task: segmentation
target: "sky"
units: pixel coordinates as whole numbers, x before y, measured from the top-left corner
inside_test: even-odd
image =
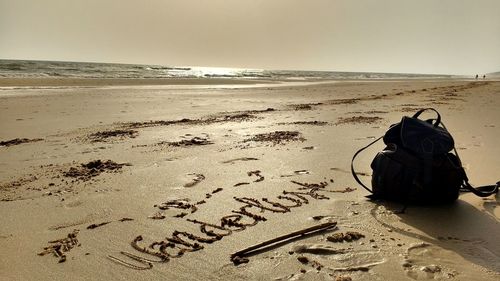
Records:
[[[231,67],[269,69],[417,73],[458,74],[479,74],[500,71],[500,0],[266,0],[0,0],[0,59],[22,59],[153,64],[177,66]]]

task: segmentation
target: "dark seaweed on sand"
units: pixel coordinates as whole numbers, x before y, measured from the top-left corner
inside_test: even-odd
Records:
[[[99,175],[104,172],[115,172],[119,170],[124,166],[131,166],[127,163],[117,163],[113,161],[109,160],[105,161],[98,160],[94,160],[76,167],[72,167],[67,171],[62,173],[66,177],[70,177],[85,181],[90,180],[90,179]]]
[[[353,241],[358,240],[365,237],[365,235],[361,234],[362,233],[349,231],[345,233],[339,232],[341,233],[336,233],[330,236],[327,236],[327,240],[331,242],[349,242]]]
[[[89,135],[89,139],[93,142],[100,142],[105,141],[110,138],[134,138],[138,136],[138,131],[129,129],[116,129],[118,130],[103,131],[97,132]]]
[[[213,144],[213,142],[206,138],[197,137],[193,137],[193,138],[187,140],[183,140],[175,142],[161,142],[156,145],[166,145],[178,147],[198,146],[207,145]]]
[[[328,122],[324,121],[320,121],[314,120],[316,121],[304,121],[288,122],[284,122],[276,123],[279,125],[310,125],[323,126],[328,124]]]
[[[258,118],[255,114],[276,111],[272,108],[266,108],[268,109],[260,110],[237,111],[235,112],[225,112],[210,116],[204,117],[197,119],[191,119],[185,118],[177,120],[155,120],[140,122],[135,122],[123,123],[123,128],[134,129],[152,127],[162,126],[179,125],[206,125],[218,123],[229,122],[239,122],[246,121]]]
[[[300,132],[294,131],[275,131],[273,132],[254,135],[254,136],[245,140],[243,141],[245,142],[251,142],[249,141],[258,142],[270,142],[276,145],[277,144],[284,144],[285,142],[298,141],[305,141],[305,139]]]
[[[348,124],[348,123],[352,124],[365,123],[370,124],[378,122],[382,120],[382,118],[375,116],[352,116],[354,117],[350,117],[340,118],[336,123],[336,125],[343,124]]]
[[[321,105],[324,103],[308,103],[304,104],[292,104],[287,106],[292,109],[297,111],[300,110],[312,110],[314,106]]]
[[[44,139],[39,138],[35,139],[19,138],[17,138],[15,139],[10,140],[6,141],[0,141],[0,146],[4,146],[7,147],[11,146],[16,145],[27,143],[42,141]]]
[[[178,124],[192,124],[196,123],[196,120],[192,120],[187,118],[182,118],[184,119],[176,120],[160,120],[152,121],[154,120],[149,121],[139,122],[134,122],[124,123],[123,126],[127,128],[133,129],[144,128],[162,126],[166,126]]]

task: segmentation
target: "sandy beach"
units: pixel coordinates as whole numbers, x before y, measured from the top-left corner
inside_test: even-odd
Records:
[[[291,84],[263,81],[220,79],[143,80],[139,79],[62,80],[42,79],[0,79],[0,280],[500,280],[500,212],[498,195],[484,198],[463,193],[454,205],[434,207],[410,206],[404,214],[397,213],[403,206],[393,203],[368,201],[365,197],[368,193],[357,185],[350,173],[350,160],[356,151],[384,133],[390,125],[422,108],[432,107],[438,110],[451,134],[472,184],[479,185],[493,184],[499,180],[500,81],[434,80],[356,81]],[[238,265],[229,258],[232,253],[276,237],[327,222],[337,222],[335,228],[290,240],[254,253]],[[355,165],[363,181],[370,183],[370,162],[383,145],[379,143],[360,156]]]

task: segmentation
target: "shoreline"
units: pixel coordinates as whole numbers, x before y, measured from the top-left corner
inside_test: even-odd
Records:
[[[305,85],[312,84],[345,83],[372,82],[403,82],[407,81],[418,82],[455,82],[459,81],[468,82],[499,82],[500,78],[482,79],[476,79],[463,77],[449,78],[433,78],[423,77],[421,78],[384,78],[350,79],[285,79],[246,78],[0,78],[0,88],[43,87],[88,87],[151,86],[205,86],[228,85],[248,86],[257,85],[267,85],[271,86],[278,85],[282,83],[293,85],[295,84],[300,85],[301,83]]]

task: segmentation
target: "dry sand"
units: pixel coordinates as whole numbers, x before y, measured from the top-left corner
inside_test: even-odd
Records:
[[[355,151],[383,133],[393,123],[423,107],[434,107],[442,113],[443,120],[455,138],[457,147],[472,183],[487,184],[499,181],[500,83],[492,81],[410,81],[346,82],[288,86],[270,84],[263,87],[233,87],[230,80],[224,80],[225,86],[195,87],[133,86],[117,81],[118,87],[106,87],[111,84],[66,84],[60,89],[54,81],[43,83],[30,80],[0,88],[0,280],[402,280],[500,280],[500,212],[498,195],[482,199],[464,193],[454,205],[439,207],[410,207],[405,214],[397,214],[402,205],[367,201],[366,191],[358,187],[349,172],[350,159]],[[229,258],[232,253],[272,238],[329,221],[337,221],[337,229],[304,236],[253,254],[246,263],[234,265]],[[375,153],[382,148],[380,144],[362,155],[355,165],[369,183],[369,164]]]

